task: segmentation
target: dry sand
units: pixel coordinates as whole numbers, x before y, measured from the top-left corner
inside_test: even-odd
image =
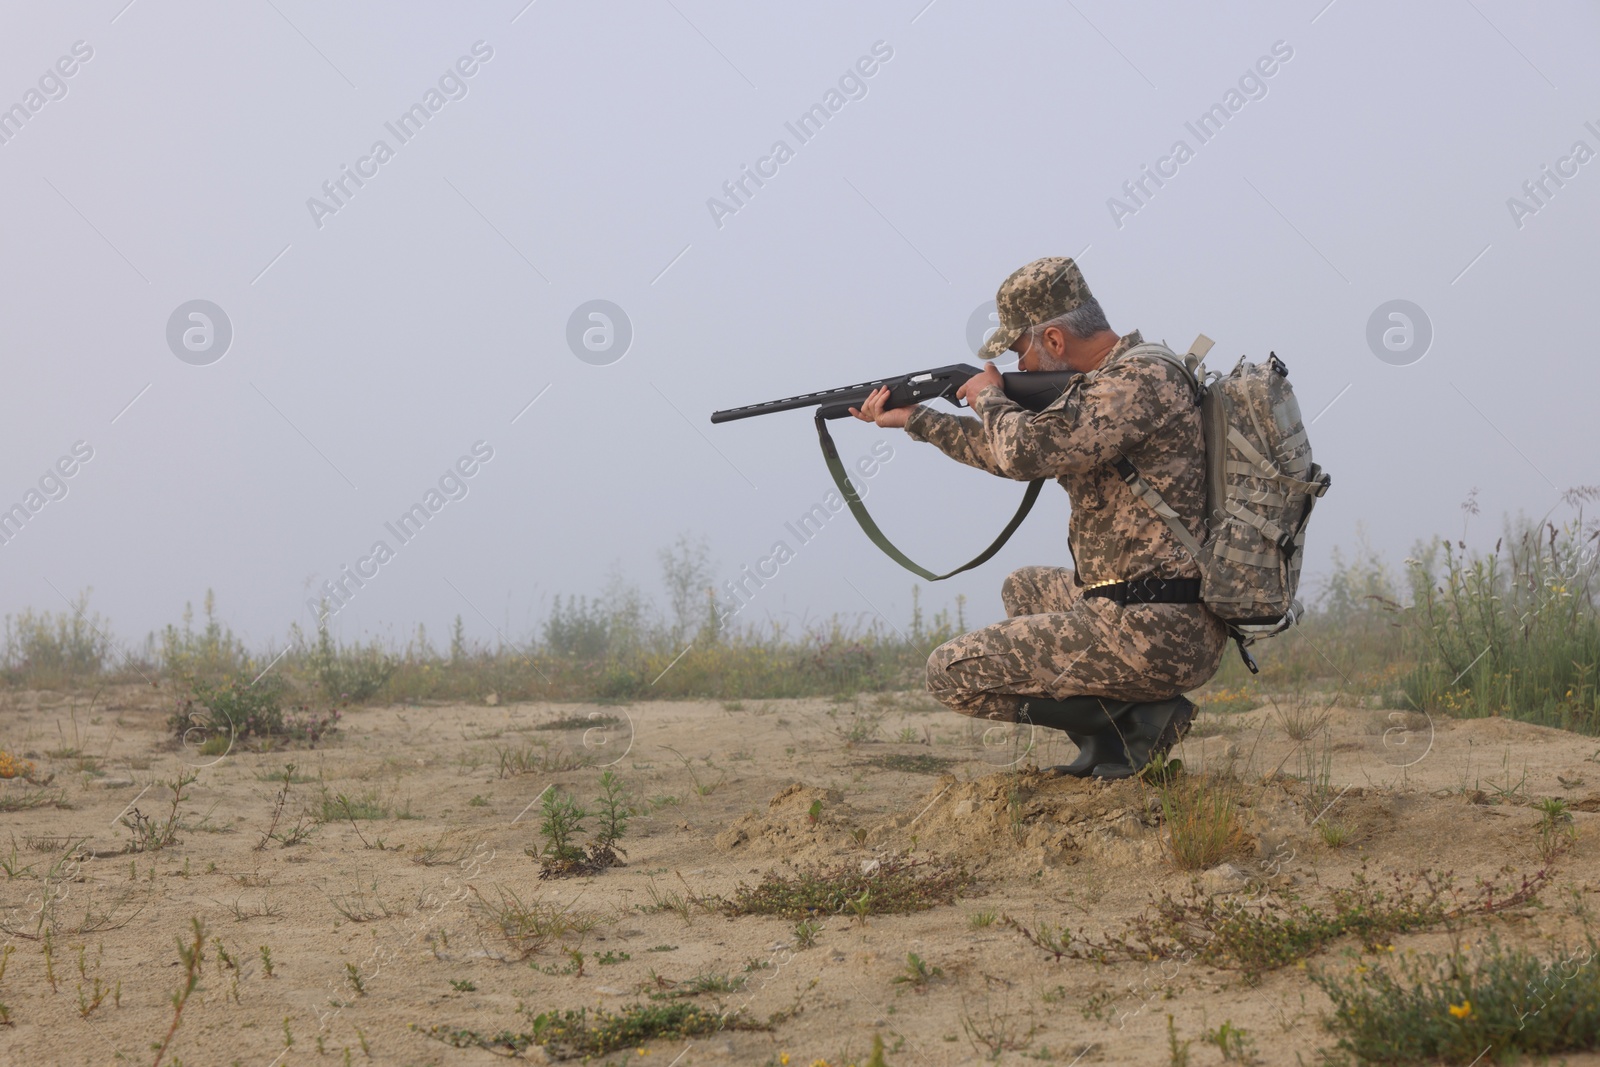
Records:
[[[1162,891],[1182,892],[1195,877],[1167,860],[1154,794],[1144,785],[1045,779],[1014,766],[1016,741],[910,694],[824,700],[360,708],[347,713],[341,732],[314,750],[231,751],[218,759],[173,744],[165,723],[171,702],[147,688],[97,694],[11,693],[0,721],[0,745],[33,756],[71,806],[1,814],[0,850],[19,871],[0,883],[0,906],[14,946],[0,988],[14,1025],[0,1029],[0,1063],[148,1064],[169,1027],[182,974],[176,943],[197,916],[240,967],[230,972],[208,944],[200,986],[187,1005],[167,1062],[258,1065],[356,1061],[386,1064],[485,1064],[500,1058],[485,1049],[457,1049],[424,1035],[434,1025],[492,1032],[528,1029],[519,1012],[633,1004],[660,984],[712,974],[745,979],[741,991],[697,998],[711,1008],[789,1014],[770,1032],[728,1032],[601,1058],[662,1064],[865,1063],[874,1033],[882,1034],[894,1067],[996,1062],[975,1033],[1016,1037],[1000,1063],[1166,1064],[1168,1015],[1185,1039],[1226,1021],[1249,1034],[1263,1063],[1294,1063],[1333,1043],[1318,1021],[1329,1003],[1302,969],[1284,968],[1251,988],[1236,973],[1190,964],[1055,962],[1001,923],[973,924],[982,913],[1115,933]],[[1233,861],[1248,885],[1216,872],[1204,884],[1219,892],[1291,887],[1313,901],[1366,865],[1376,875],[1438,869],[1507,880],[1538,869],[1531,798],[1565,796],[1577,808],[1578,844],[1559,861],[1544,903],[1491,921],[1503,938],[1528,942],[1557,929],[1600,885],[1600,741],[1501,719],[1450,722],[1363,709],[1333,709],[1329,727],[1333,807],[1314,813],[1298,782],[1253,785],[1246,817],[1252,849]],[[726,894],[786,862],[866,863],[905,853],[964,864],[975,882],[956,904],[906,916],[825,916],[813,947],[798,946],[792,920],[649,909],[655,897]],[[541,881],[534,858],[541,792],[553,785],[589,802],[602,766],[610,766],[645,809],[625,836],[626,864],[592,877]],[[1301,775],[1321,762],[1266,709],[1203,719],[1181,752],[1191,771],[1230,762],[1254,784],[1274,770]],[[580,940],[582,973],[556,945],[522,962],[486,922],[476,900],[506,891],[604,920]],[[269,825],[279,784],[269,779],[291,761],[312,781],[292,785],[280,832],[326,787],[409,815],[359,823],[326,823],[302,844],[254,849]],[[128,855],[127,810],[165,816],[172,777],[187,766],[198,772],[176,845]],[[501,775],[499,749],[547,745],[534,753],[587,757],[581,769]],[[944,973],[921,990],[895,983],[911,951]],[[1042,729],[1031,763],[1065,762],[1073,747]],[[620,721],[598,729],[536,730],[541,723],[596,714]],[[38,931],[41,902],[54,924],[52,993]],[[1311,824],[1320,815],[1350,830],[1344,847],[1328,848]],[[79,1002],[96,981],[121,991],[84,1017]],[[1401,948],[1441,949],[1446,933],[1404,937]],[[1313,966],[1346,967],[1343,944],[1312,959]],[[1190,1063],[1220,1063],[1219,1050],[1195,1043]],[[919,757],[912,770],[884,769],[884,757]],[[259,946],[270,946],[274,974],[265,975]],[[13,779],[0,797],[34,789]]]

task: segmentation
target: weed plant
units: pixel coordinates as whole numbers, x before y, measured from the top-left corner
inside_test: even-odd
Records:
[[[1333,1001],[1329,1027],[1338,1037],[1336,1049],[1364,1064],[1467,1063],[1477,1060],[1507,1062],[1525,1055],[1536,1057],[1600,1049],[1600,945],[1591,937],[1575,951],[1561,945],[1548,957],[1502,943],[1492,934],[1476,953],[1460,942],[1446,954],[1396,953],[1388,962],[1370,966],[1364,963],[1343,971],[1313,970],[1310,977]]]
[[[850,912],[863,919],[867,914],[906,914],[954,903],[961,890],[972,881],[964,869],[933,862],[891,856],[864,870],[860,863],[848,862],[838,866],[791,867],[788,874],[770,870],[755,887],[741,883],[722,907],[727,915],[773,915],[794,920]]]
[[[198,771],[181,771],[172,781],[163,783],[172,793],[170,805],[165,818],[147,816],[136,806],[120,817],[120,823],[130,831],[131,837],[128,847],[129,852],[157,851],[176,843],[180,822],[179,806],[188,798],[185,790],[199,779]]]
[[[1181,894],[1165,893],[1118,934],[1097,937],[1065,927],[1030,929],[1008,915],[1001,920],[1026,940],[1055,958],[1106,962],[1161,959],[1198,960],[1206,965],[1238,971],[1252,984],[1264,974],[1312,956],[1342,938],[1353,937],[1370,952],[1388,946],[1397,935],[1439,928],[1454,929],[1470,918],[1491,915],[1533,903],[1550,878],[1546,869],[1511,884],[1480,880],[1470,889],[1446,872],[1423,872],[1407,876],[1394,874],[1386,886],[1367,877],[1363,869],[1348,888],[1332,890],[1324,904],[1311,904],[1293,893],[1265,894],[1244,902],[1217,897],[1195,888]]]
[[[474,895],[473,907],[478,916],[523,960],[570,936],[581,937],[603,923],[602,918],[594,913],[575,910],[573,903],[557,904],[543,900],[524,901],[513,890],[498,886],[494,897],[487,897],[475,887],[469,887]]]
[[[645,1042],[661,1038],[683,1039],[730,1030],[771,1030],[771,1025],[748,1020],[742,1013],[722,1013],[679,1001],[675,1002],[629,1005],[614,1013],[601,1008],[530,1013],[527,1032],[502,1031],[491,1036],[465,1029],[437,1026],[428,1029],[427,1035],[457,1048],[479,1047],[503,1055],[519,1056],[532,1046],[541,1047],[552,1059],[588,1058],[641,1047]]]
[[[599,779],[600,796],[596,799],[594,812],[583,808],[568,794],[553,786],[542,795],[540,833],[544,843],[538,851],[527,850],[541,862],[540,878],[549,878],[598,873],[610,867],[625,865],[620,857],[625,854],[620,842],[635,811],[625,787],[613,771],[607,769]],[[576,841],[583,832],[585,820],[595,816],[599,824],[597,832],[587,844],[580,846]]]
[[[1600,733],[1600,604],[1600,566],[1595,553],[1600,529],[1585,521],[1583,504],[1600,498],[1600,487],[1578,487],[1565,495],[1576,514],[1562,525],[1521,523],[1511,527],[1488,554],[1467,549],[1465,541],[1436,540],[1414,551],[1410,574],[1415,606],[1408,615],[1416,664],[1404,679],[1404,694],[1415,708],[1461,716],[1503,715],[1591,734]]]
[[[1204,870],[1248,849],[1249,841],[1241,820],[1242,782],[1235,776],[1223,774],[1192,776],[1177,773],[1164,776],[1158,787],[1164,825],[1161,842],[1170,860],[1182,870]]]

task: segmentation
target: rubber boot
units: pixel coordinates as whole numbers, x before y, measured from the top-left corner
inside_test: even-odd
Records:
[[[1044,768],[1043,773],[1052,777],[1069,776],[1082,778],[1090,776],[1098,765],[1122,765],[1128,759],[1121,737],[1113,727],[1100,733],[1087,735],[1068,732],[1067,737],[1080,748],[1077,757],[1067,764]]]
[[[1079,750],[1077,757],[1067,764],[1044,768],[1043,773],[1049,776],[1087,777],[1101,764],[1119,765],[1128,761],[1117,722],[1134,704],[1089,696],[1081,696],[1059,700],[1035,698],[1028,701],[1020,715],[1021,720],[1063,731]]]
[[[1108,762],[1097,765],[1092,772],[1093,777],[1100,779],[1120,779],[1132,777],[1144,769],[1156,757],[1165,755],[1188,731],[1192,723],[1195,707],[1186,697],[1179,696],[1169,700],[1135,704],[1118,720],[1125,749],[1124,760],[1114,763]]]

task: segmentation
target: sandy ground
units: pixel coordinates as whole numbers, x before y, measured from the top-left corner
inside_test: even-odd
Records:
[[[918,694],[784,701],[362,708],[347,713],[341,733],[314,749],[202,755],[169,739],[164,694],[133,688],[96,697],[13,692],[0,715],[0,746],[31,755],[70,805],[0,814],[0,847],[14,871],[0,885],[10,955],[0,986],[13,1026],[0,1028],[0,1063],[149,1064],[173,1020],[172,996],[184,980],[176,942],[198,917],[209,933],[204,966],[166,1061],[199,1064],[375,1063],[480,1065],[500,1057],[426,1037],[430,1026],[526,1031],[528,1011],[647,1003],[645,993],[713,974],[744,985],[696,1001],[761,1020],[787,1011],[774,1029],[654,1043],[601,1062],[863,1064],[878,1032],[893,1066],[995,1063],[1167,1064],[1167,1016],[1186,1039],[1226,1021],[1248,1033],[1263,1064],[1308,1062],[1333,1040],[1318,1024],[1328,1002],[1302,969],[1284,968],[1251,988],[1236,973],[1190,964],[1056,962],[986,914],[1114,932],[1164,890],[1181,891],[1196,877],[1168,861],[1148,786],[1042,779],[1015,766],[1018,739],[946,712]],[[1549,907],[1491,920],[1503,937],[1526,941],[1553,930],[1600,887],[1600,741],[1504,720],[1440,721],[1367,709],[1333,709],[1325,742],[1293,742],[1271,709],[1203,717],[1181,753],[1192,770],[1231,762],[1249,781],[1328,768],[1333,806],[1314,813],[1296,782],[1253,786],[1246,818],[1252,848],[1233,862],[1255,886],[1291,886],[1312,901],[1365,866],[1375,874],[1442,869],[1501,880],[1536,869],[1533,798],[1563,795],[1576,805],[1579,837],[1542,897]],[[897,853],[964,864],[975,880],[958,903],[907,916],[824,916],[812,947],[798,945],[793,920],[651,907],[674,896],[725,895],[785,862],[869,863]],[[604,766],[618,774],[642,808],[623,841],[627,864],[590,877],[541,881],[535,858],[540,795],[553,785],[589,802]],[[563,907],[598,924],[522,961],[487,921],[477,901],[506,894]],[[389,818],[325,824],[293,847],[264,839],[287,761],[306,779],[290,786],[279,834],[326,789],[388,807]],[[165,818],[173,776],[188,767],[198,773],[174,845],[129,855],[128,810]],[[910,951],[943,973],[921,989],[898,982]],[[1065,762],[1073,747],[1042,730],[1031,763]],[[1320,816],[1348,829],[1349,843],[1330,849],[1311,824]],[[536,729],[560,719],[598,715],[618,721],[589,729]],[[1220,1051],[1195,1041],[1191,1064],[1221,1063]],[[1422,933],[1400,945],[1437,950],[1449,936]],[[1218,873],[1206,882],[1217,891],[1254,892]],[[86,1013],[96,982],[120,992]],[[502,752],[524,756],[521,773],[501,773]],[[885,769],[885,757],[921,757],[911,770]],[[51,927],[52,992],[40,930]],[[35,787],[8,780],[0,796],[16,798]],[[1311,962],[1340,967],[1342,945]],[[552,773],[538,768],[578,759],[587,765]],[[1009,1035],[1014,1048],[992,1052],[987,1041]],[[217,938],[238,969],[217,958]]]

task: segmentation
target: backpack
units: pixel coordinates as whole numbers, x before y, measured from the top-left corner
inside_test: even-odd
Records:
[[[1214,342],[1201,334],[1183,358],[1159,343],[1136,346],[1123,357],[1157,358],[1182,368],[1194,389],[1201,411],[1206,460],[1207,517],[1204,542],[1198,542],[1181,520],[1125,456],[1114,465],[1134,494],[1159,515],[1201,566],[1201,601],[1226,624],[1250,672],[1260,673],[1247,645],[1290,628],[1304,612],[1297,596],[1305,532],[1314,501],[1325,494],[1332,480],[1313,460],[1307,433],[1284,363],[1272,352],[1263,364],[1240,360],[1230,373],[1205,372],[1202,361]]]

